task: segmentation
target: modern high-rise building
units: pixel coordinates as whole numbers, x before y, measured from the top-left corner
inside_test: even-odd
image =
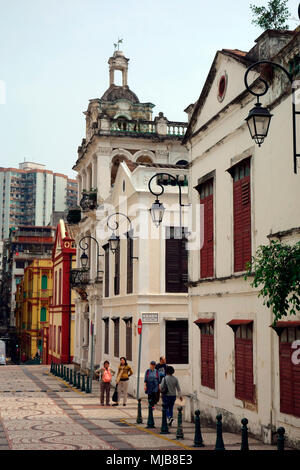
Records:
[[[2,194],[2,199],[0,196],[0,240],[9,237],[9,229],[20,225],[41,226],[49,225],[52,212],[57,211],[63,211],[75,205],[77,201],[77,184],[76,180],[69,179],[66,175],[46,170],[45,165],[29,162],[24,162],[19,164],[19,169],[0,167],[0,194]]]

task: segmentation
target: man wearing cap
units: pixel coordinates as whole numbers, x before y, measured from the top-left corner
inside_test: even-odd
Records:
[[[150,368],[146,370],[145,374],[144,383],[144,388],[145,392],[148,396],[148,401],[152,403],[152,407],[154,410],[154,406],[157,402],[157,395],[159,387],[159,374],[157,369],[155,369],[156,363],[155,361],[151,361],[150,364]]]

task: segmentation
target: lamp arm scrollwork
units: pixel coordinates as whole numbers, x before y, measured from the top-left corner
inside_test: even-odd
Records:
[[[264,87],[265,87],[263,91],[259,92],[256,92],[251,89],[249,84],[248,83],[248,76],[250,72],[251,71],[259,65],[265,64],[273,66],[278,68],[284,72],[288,78],[291,84],[293,82],[293,78],[292,76],[284,67],[277,63],[271,61],[265,60],[261,60],[249,66],[246,71],[244,78],[244,81],[246,89],[253,95],[258,97],[261,96],[265,95],[267,93],[269,89],[269,85],[266,80],[265,80],[261,77],[258,78],[259,81],[263,83]]]

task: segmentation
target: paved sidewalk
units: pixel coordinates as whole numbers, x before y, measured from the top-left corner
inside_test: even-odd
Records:
[[[137,400],[129,397],[127,406],[99,406],[99,381],[93,381],[91,395],[70,386],[71,385],[50,373],[50,366],[37,365],[25,366],[5,366],[0,369],[0,449],[61,450],[81,450],[88,449],[100,450],[213,450],[216,442],[216,428],[201,427],[204,447],[194,448],[194,424],[183,422],[184,439],[176,440],[177,420],[177,411],[175,406],[174,421],[169,434],[161,435],[161,406],[157,405],[153,413],[156,428],[147,430],[148,404],[146,399],[142,400],[143,424],[136,424],[137,412]],[[240,450],[241,435],[224,432],[223,437],[226,450]],[[265,445],[256,439],[249,438],[249,450],[276,450],[276,446]]]

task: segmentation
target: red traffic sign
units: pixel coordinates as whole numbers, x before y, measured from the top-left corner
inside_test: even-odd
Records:
[[[140,318],[138,321],[138,334],[140,335],[142,331],[142,321]]]

